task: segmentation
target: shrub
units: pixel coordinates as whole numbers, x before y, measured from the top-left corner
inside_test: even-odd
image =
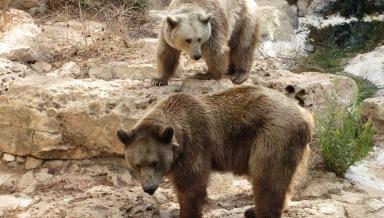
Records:
[[[47,2],[49,10],[54,13],[61,13],[65,14],[74,18],[81,18],[96,19],[106,21],[112,23],[116,22],[120,22],[127,26],[141,24],[145,21],[149,0],[48,0]]]
[[[372,148],[374,144],[373,137],[375,132],[371,122],[363,119],[360,105],[359,105],[357,96],[346,109],[338,107],[336,103],[337,94],[333,98],[328,106],[325,113],[318,121],[318,125],[317,134],[321,153],[324,159],[327,170],[335,172],[337,176],[342,177],[349,167],[356,164],[365,157]]]

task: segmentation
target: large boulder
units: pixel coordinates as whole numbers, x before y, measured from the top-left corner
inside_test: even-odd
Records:
[[[70,20],[66,22],[49,22],[43,23],[40,27],[36,24],[31,16],[27,13],[23,11],[15,9],[7,10],[0,19],[4,19],[5,24],[3,28],[5,34],[0,34],[0,57],[13,61],[17,61],[25,63],[33,63],[38,61],[50,63],[58,59],[65,59],[65,57],[72,55],[82,48],[90,46],[97,42],[103,33],[104,25],[93,21],[86,21],[82,22]]]
[[[372,51],[363,54],[359,54],[355,57],[348,61],[348,63],[344,70],[348,73],[357,76],[361,77],[368,80],[377,86],[378,88],[383,89],[384,87],[384,46],[380,46]]]
[[[150,87],[150,72],[147,78],[127,78],[123,80],[113,80],[109,81],[92,79],[78,80],[70,78],[60,78],[44,76],[32,76],[14,82],[7,93],[0,100],[0,151],[21,156],[32,156],[45,159],[80,159],[103,155],[123,154],[123,145],[116,139],[116,128],[129,128],[151,107],[162,98],[176,92],[184,92],[198,95],[212,93],[235,86],[227,78],[220,81],[200,81],[188,79],[181,84],[179,78],[173,79],[169,86],[159,87]],[[264,75],[260,72],[254,72],[246,84],[258,84],[281,90],[304,106],[321,111],[320,105],[324,105],[336,90],[343,94],[339,104],[345,104],[345,99],[349,99],[356,88],[356,84],[350,78],[326,74],[312,73],[296,74],[286,71],[277,71],[272,74]]]

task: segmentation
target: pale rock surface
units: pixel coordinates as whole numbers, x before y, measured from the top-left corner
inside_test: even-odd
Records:
[[[370,211],[376,211],[384,207],[384,203],[381,201],[377,199],[371,199],[365,202],[365,204],[369,207]]]
[[[17,156],[16,158],[16,162],[21,163],[25,163],[26,159],[26,158],[21,156]]]
[[[32,75],[33,73],[31,69],[25,65],[7,60],[2,58],[0,58],[0,95],[5,93],[8,89],[10,84],[14,81],[18,79],[23,78],[29,75]]]
[[[384,196],[384,155],[383,142],[381,137],[377,137],[377,143],[378,143],[368,155],[367,157],[366,157],[356,165],[350,167],[345,176],[356,184],[356,186],[365,190],[368,192],[370,196],[375,197],[380,197]]]
[[[53,71],[46,74],[48,76],[56,77],[61,78],[73,78],[78,79],[85,78],[85,74],[84,71],[82,71],[80,67],[77,63],[73,62],[70,62],[63,64],[61,67]]]
[[[90,69],[89,74],[90,77],[109,81],[111,80],[122,79],[143,80],[151,76],[153,77],[156,76],[156,67],[151,64],[133,64],[128,62],[118,61],[111,61],[113,62],[105,63],[101,64]]]
[[[348,203],[353,204],[361,204],[363,201],[365,197],[365,195],[364,193],[360,193],[345,191],[340,192],[342,193],[336,194],[331,194],[331,198],[339,201]]]
[[[47,160],[49,161],[45,161],[43,164],[43,168],[44,167],[52,169],[59,168],[65,165],[66,163],[65,161],[61,160]]]
[[[24,174],[23,175],[18,182],[16,186],[16,190],[17,190],[23,193],[31,193],[35,191],[36,185],[38,182],[35,178],[33,171],[29,171]]]
[[[384,46],[381,46],[370,52],[362,54],[360,54],[348,61],[348,63],[344,70],[348,73],[357,76],[361,77],[368,80],[374,84],[380,89],[384,88]]]
[[[80,159],[103,155],[123,154],[123,146],[116,138],[116,128],[129,128],[143,115],[145,111],[167,95],[177,92],[184,92],[196,95],[207,94],[223,90],[234,86],[227,78],[220,81],[209,81],[185,80],[182,84],[171,82],[169,86],[159,87],[150,87],[150,80],[151,74],[142,74],[142,80],[137,80],[136,74],[130,75],[135,79],[115,80],[109,81],[89,79],[83,80],[76,80],[68,78],[59,78],[35,76],[16,81],[0,103],[0,126],[7,126],[7,128],[0,128],[0,147],[2,151],[23,156],[29,155],[45,159]],[[322,111],[318,107],[328,101],[337,89],[340,93],[340,104],[345,104],[352,95],[357,86],[351,78],[326,74],[310,73],[296,74],[285,71],[276,71],[267,77],[260,72],[254,72],[245,84],[257,84],[281,90],[299,101],[300,104],[316,111]]]
[[[4,153],[2,157],[2,160],[5,162],[12,162],[16,160],[15,156],[11,154]]]
[[[149,195],[144,195],[140,192],[125,188],[117,189],[109,186],[100,185],[90,188],[82,193],[76,193],[72,196],[62,200],[63,201],[53,201],[48,204],[44,202],[36,203],[20,216],[45,217],[49,217],[53,215],[58,215],[72,217],[137,217],[135,216],[144,217],[159,217],[160,213],[159,209]],[[69,204],[73,206],[68,207]]]
[[[71,55],[85,46],[89,46],[96,42],[98,37],[102,35],[104,26],[99,23],[91,21],[86,21],[82,22],[76,21],[59,22],[49,23],[50,22],[44,23],[43,28],[37,26],[30,15],[25,12],[15,9],[11,9],[5,13],[6,25],[2,28],[6,30],[4,34],[0,34],[0,57],[5,58],[9,60],[27,63],[39,61],[48,63],[52,62],[57,58],[63,58]]]
[[[311,199],[321,197],[330,194],[334,193],[332,194],[338,193],[347,188],[351,187],[351,183],[345,180],[336,177],[334,173],[327,172],[323,174],[324,173],[318,173],[318,172],[311,175],[311,180],[307,181],[303,186],[304,186],[302,190],[301,190],[299,194],[300,198],[309,199]]]
[[[52,67],[51,65],[45,62],[37,62],[33,64],[31,64],[31,68],[37,72],[41,74],[44,74],[50,71],[51,71]]]
[[[12,210],[23,208],[25,208],[29,206],[34,203],[34,200],[29,197],[16,197],[12,195],[0,195],[0,203],[1,201],[0,208],[0,214],[7,211]]]
[[[36,36],[37,36],[42,32],[39,28],[34,22],[31,16],[25,12],[16,9],[12,9],[5,12],[4,17],[5,17],[3,22],[5,23],[3,29],[7,30],[4,33],[0,34],[0,57],[15,61],[27,62],[31,62],[36,60],[36,52],[31,47],[31,45]]]
[[[25,169],[33,169],[37,168],[41,166],[43,162],[43,160],[39,159],[29,156],[28,156],[25,163]]]

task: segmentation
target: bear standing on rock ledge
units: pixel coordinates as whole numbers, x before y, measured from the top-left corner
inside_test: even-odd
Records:
[[[198,60],[202,57],[205,61],[208,67],[208,71],[206,74],[198,73],[192,76],[192,78],[203,80],[215,79],[216,80],[221,79],[224,73],[232,75],[232,81],[237,84],[244,82],[247,78],[253,63],[254,52],[259,38],[259,27],[256,16],[256,5],[255,0],[174,0],[170,3],[169,10],[169,15],[167,16],[159,34],[159,38],[157,56],[157,69],[160,77],[152,79],[152,85],[158,86],[167,85],[169,80],[174,74],[179,62],[181,52],[186,52],[193,60]]]
[[[210,171],[232,172],[237,175],[248,175],[253,187],[254,208],[248,209],[245,213],[245,217],[263,217],[280,218],[292,188],[293,180],[304,167],[314,126],[313,116],[280,92],[268,88],[245,86],[234,88],[215,94],[198,97],[186,94],[178,94],[172,95],[160,102],[141,119],[130,131],[118,130],[116,135],[125,146],[125,156],[131,171],[138,177],[145,192],[153,195],[163,177],[167,176],[173,184],[179,201],[181,218],[197,218],[202,217],[202,207],[207,194],[207,188]]]

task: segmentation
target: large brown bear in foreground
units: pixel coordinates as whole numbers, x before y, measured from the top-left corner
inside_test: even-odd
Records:
[[[191,77],[202,80],[214,79],[216,80],[221,79],[224,73],[232,75],[232,81],[237,84],[244,82],[247,78],[253,63],[254,51],[260,37],[256,14],[256,4],[254,0],[174,0],[170,3],[169,10],[169,14],[164,21],[159,36],[157,55],[157,69],[160,77],[152,79],[152,84],[156,86],[167,85],[169,80],[174,74],[179,62],[181,52],[186,52],[193,60],[198,60],[202,57],[205,61],[208,67],[208,71],[206,74],[198,73]]]
[[[202,207],[207,194],[207,185],[211,171],[232,172],[237,175],[248,175],[253,187],[253,195],[255,207],[250,209],[245,212],[246,217],[271,217],[276,218],[281,216],[288,196],[291,191],[293,179],[304,165],[314,127],[314,122],[311,114],[280,92],[271,89],[260,87],[244,86],[227,90],[216,94],[197,97],[186,94],[178,94],[172,95],[159,103],[148,113],[130,131],[118,130],[116,135],[125,145],[125,155],[132,172],[138,177],[145,192],[152,195],[165,175],[172,181],[179,201],[181,218],[195,218],[202,217]]]

